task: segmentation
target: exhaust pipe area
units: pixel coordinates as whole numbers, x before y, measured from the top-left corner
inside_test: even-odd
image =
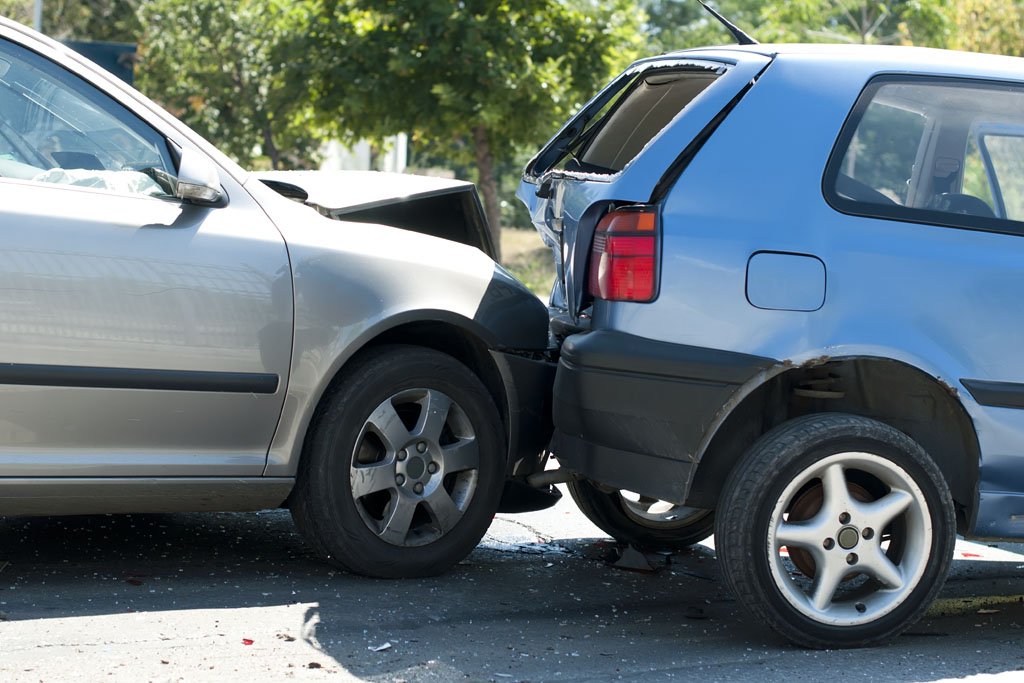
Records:
[[[539,488],[556,484],[565,483],[579,479],[580,475],[578,473],[569,471],[564,469],[558,469],[554,470],[548,470],[531,474],[526,477],[526,482],[532,487]]]

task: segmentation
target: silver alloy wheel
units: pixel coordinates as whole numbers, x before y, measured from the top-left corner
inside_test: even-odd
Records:
[[[620,490],[618,493],[623,510],[630,519],[641,525],[655,529],[669,529],[688,526],[698,519],[709,514],[709,510],[678,505],[665,501],[634,493],[630,491]]]
[[[406,547],[425,545],[442,537],[458,523],[469,506],[477,487],[480,462],[480,454],[472,424],[461,407],[445,394],[434,389],[414,388],[397,393],[378,405],[365,421],[355,442],[350,465],[350,482],[353,501],[362,520],[378,537],[392,545]]]
[[[914,591],[927,567],[933,532],[928,505],[921,489],[904,469],[888,459],[869,453],[850,452],[832,455],[803,470],[791,481],[777,501],[769,522],[767,541],[772,577],[786,600],[801,613],[819,623],[837,626],[850,626],[873,622],[896,608]],[[820,487],[821,504],[808,520],[790,520],[788,512],[797,500],[815,487]],[[806,553],[813,560],[813,578],[799,571],[783,549]],[[854,495],[867,481],[867,489],[875,491],[874,500],[863,501]]]

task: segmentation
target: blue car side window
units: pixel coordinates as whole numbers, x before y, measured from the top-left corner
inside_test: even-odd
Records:
[[[865,87],[842,131],[825,172],[823,188],[826,199],[836,210],[856,215],[997,232],[1024,233],[1024,207],[1007,206],[1003,195],[1016,199],[1024,185],[1024,105],[1024,87],[1011,84],[933,77],[879,76]],[[1003,184],[1009,191],[1000,193]]]

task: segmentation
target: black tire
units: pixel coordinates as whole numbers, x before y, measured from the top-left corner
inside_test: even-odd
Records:
[[[723,578],[740,604],[796,644],[814,648],[860,647],[886,642],[920,618],[939,591],[949,570],[955,538],[953,503],[944,476],[926,452],[907,435],[879,421],[847,414],[818,414],[794,419],[768,432],[749,449],[727,479],[717,512],[716,547]]]
[[[709,537],[714,529],[714,511],[673,505],[642,497],[637,501],[632,500],[633,496],[625,497],[621,491],[605,492],[587,480],[575,480],[567,484],[570,494],[583,514],[592,522],[616,540],[646,550],[682,550]],[[659,512],[654,511],[653,505],[660,505],[663,510]]]
[[[365,351],[342,371],[320,405],[309,431],[290,507],[297,528],[315,550],[331,564],[354,573],[387,578],[420,577],[439,574],[463,559],[479,542],[497,510],[504,478],[505,444],[503,426],[489,392],[470,370],[448,355],[421,347],[392,345]]]

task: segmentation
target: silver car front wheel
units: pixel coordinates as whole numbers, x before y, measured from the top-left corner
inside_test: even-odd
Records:
[[[346,366],[325,396],[310,428],[290,506],[298,529],[314,549],[332,564],[357,573],[388,578],[428,576],[440,573],[464,558],[479,542],[496,512],[503,484],[505,451],[504,428],[492,397],[477,376],[457,360],[436,350],[391,344],[363,352]]]

